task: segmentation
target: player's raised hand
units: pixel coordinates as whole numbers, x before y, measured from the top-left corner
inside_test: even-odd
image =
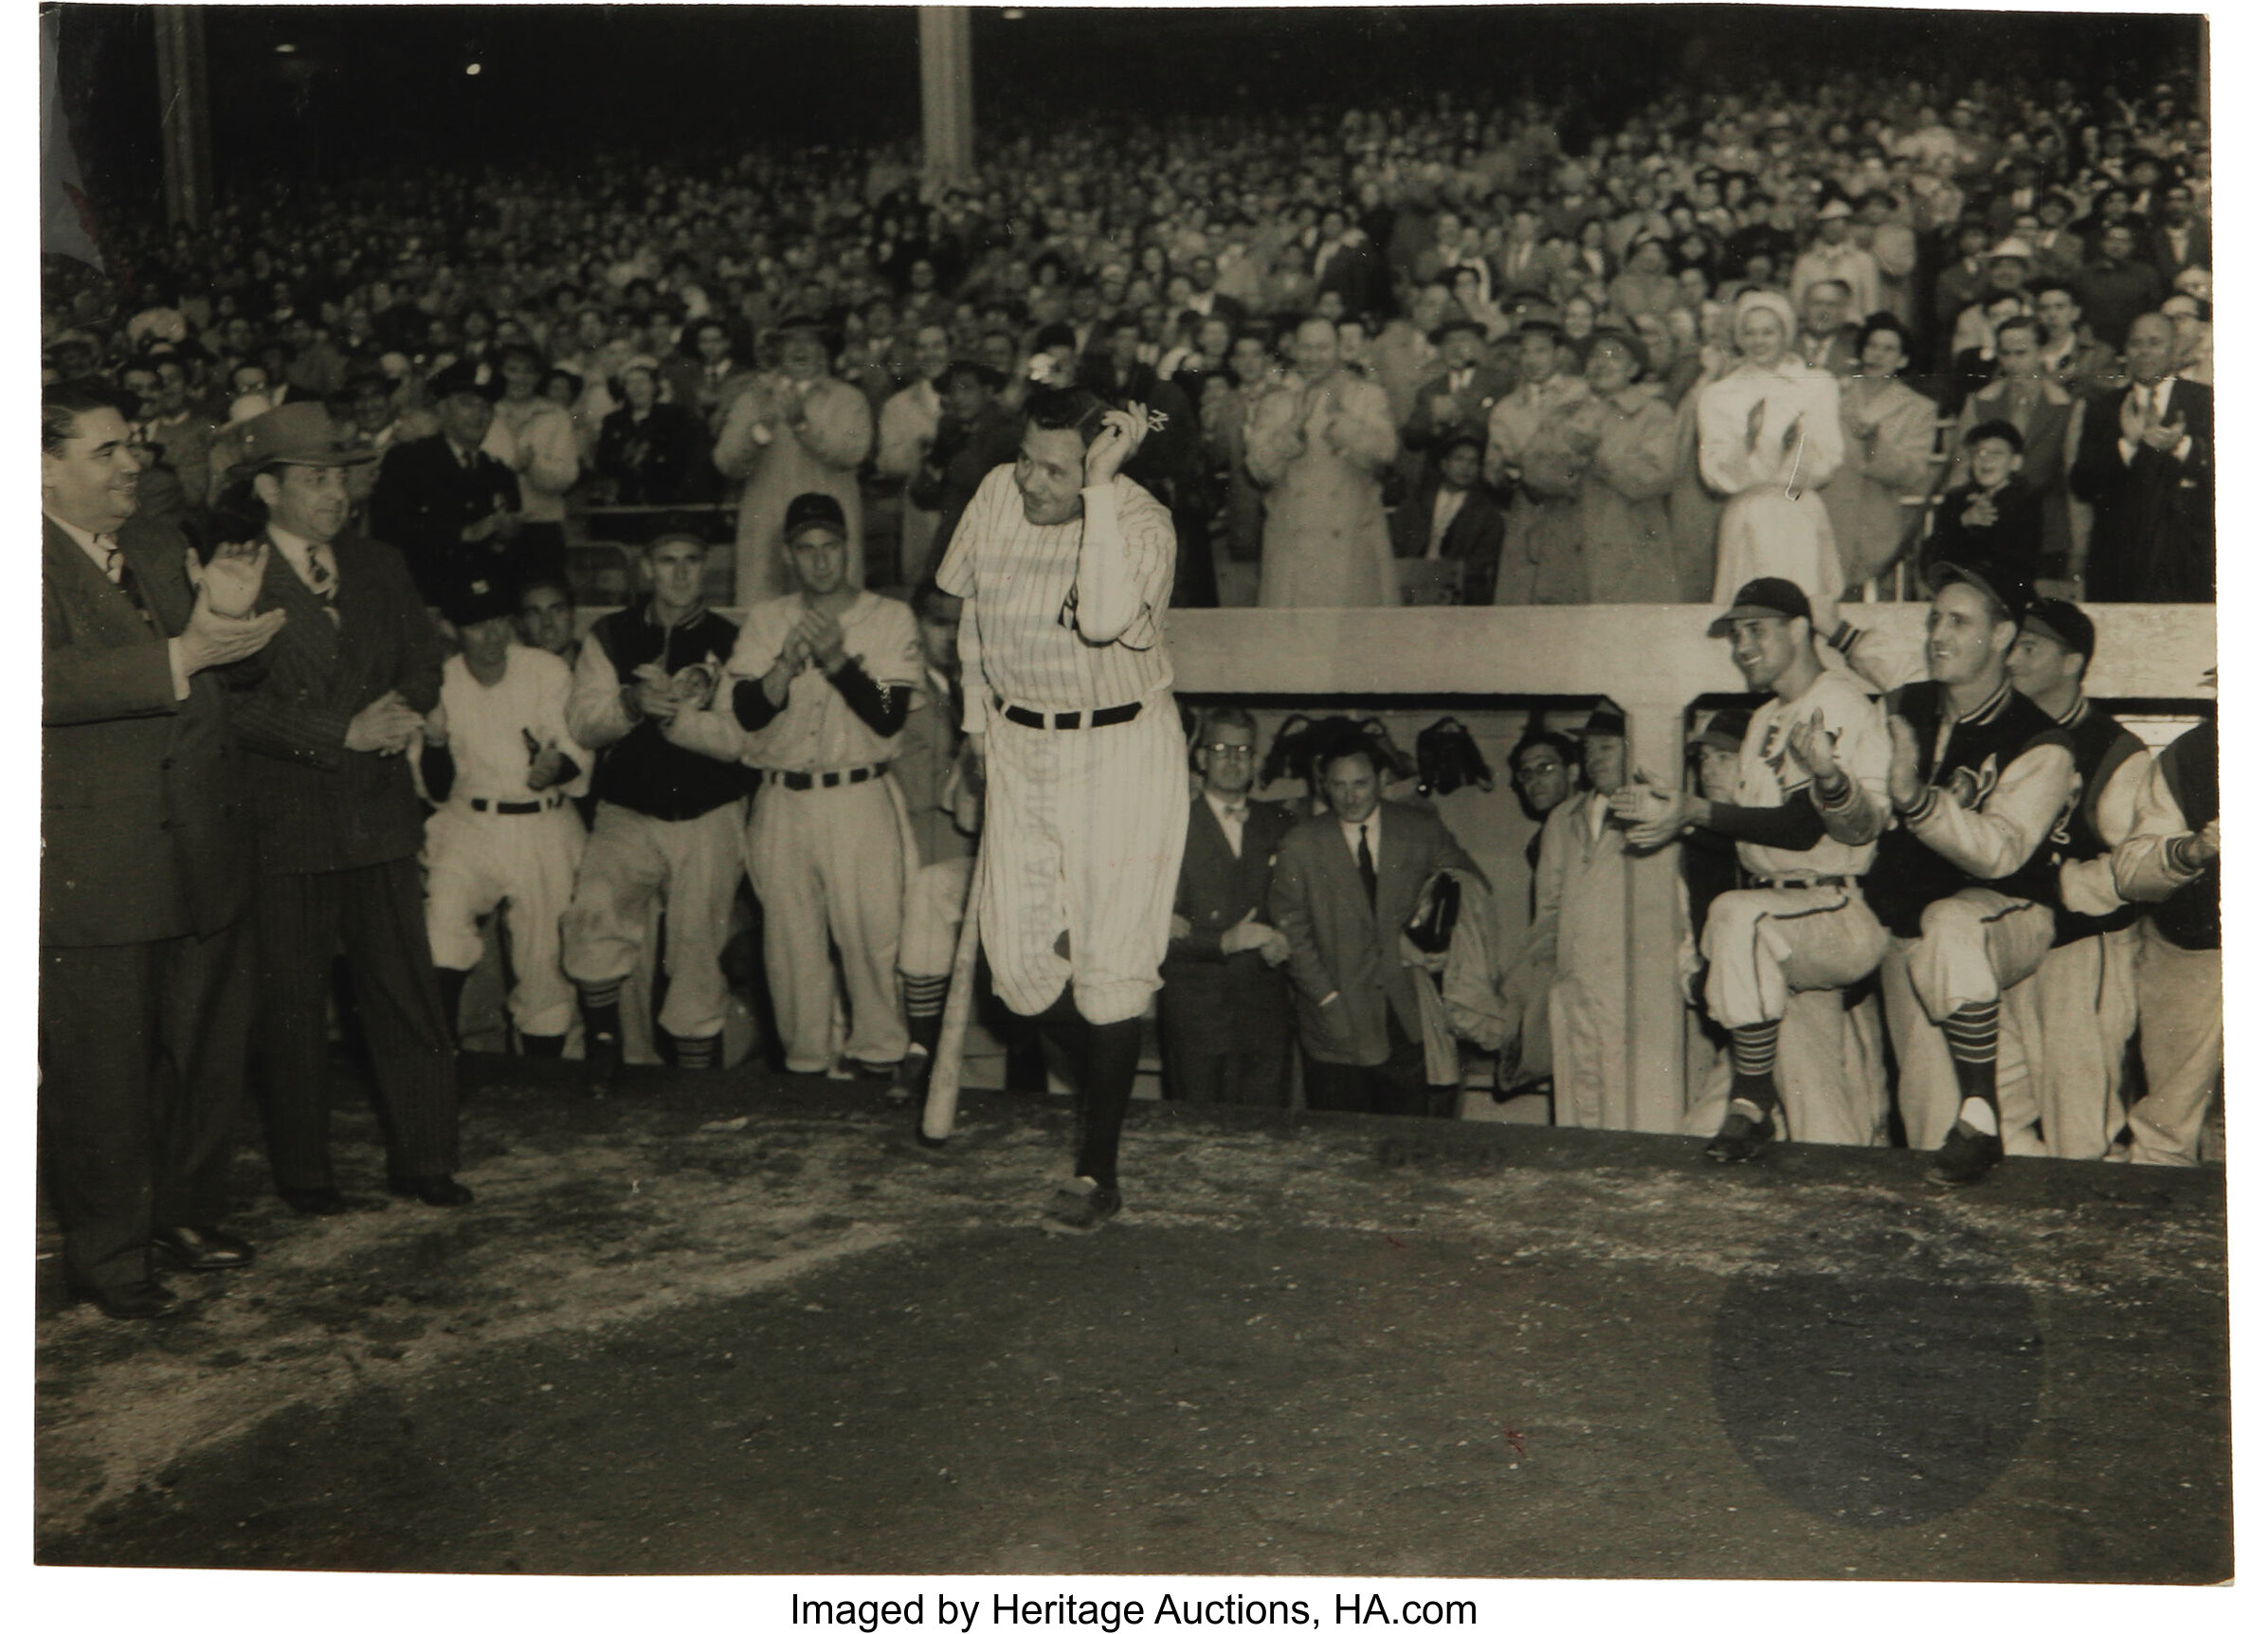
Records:
[[[1138,449],[1149,429],[1149,412],[1142,404],[1130,400],[1123,408],[1105,409],[1102,428],[1086,449],[1084,463],[1084,486],[1092,487],[1108,483]]]
[[[1815,782],[1835,783],[1841,780],[1833,753],[1833,736],[1824,726],[1823,711],[1815,708],[1808,717],[1798,720],[1788,734],[1788,752],[1808,772]]]
[[[1894,714],[1889,718],[1891,749],[1887,778],[1887,790],[1894,804],[1903,807],[1911,806],[1919,800],[1922,791],[1919,745],[1911,723],[1901,716]]]

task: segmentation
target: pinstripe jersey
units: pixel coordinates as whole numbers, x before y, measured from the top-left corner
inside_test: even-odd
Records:
[[[1003,464],[986,475],[963,515],[936,576],[941,589],[965,600],[959,637],[969,731],[985,732],[989,697],[1041,711],[1092,710],[1149,699],[1170,687],[1173,675],[1162,643],[1164,616],[1173,579],[1175,537],[1169,511],[1123,474],[1112,479],[1128,571],[1143,606],[1117,640],[1097,645],[1077,629],[1075,586],[1084,517],[1049,527],[1026,521],[1012,465]]]

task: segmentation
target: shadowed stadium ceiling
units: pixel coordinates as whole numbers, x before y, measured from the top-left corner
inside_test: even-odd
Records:
[[[223,186],[269,172],[337,178],[402,163],[481,157],[566,161],[593,144],[652,152],[725,151],[760,142],[871,140],[911,136],[918,130],[917,58],[911,8],[592,6],[206,8],[216,170]],[[1947,62],[2082,76],[2088,64],[2152,59],[2194,45],[2190,19],[1724,7],[1491,7],[1470,8],[1045,9],[971,11],[979,132],[1018,117],[1057,119],[1083,111],[1203,111],[1490,97],[1530,82],[1547,94],[1569,88],[1609,118],[1678,79],[1751,82],[1767,74],[1842,66],[1878,72],[1901,62],[1936,75]],[[64,86],[89,179],[100,192],[154,186],[155,99],[149,8],[65,6]]]

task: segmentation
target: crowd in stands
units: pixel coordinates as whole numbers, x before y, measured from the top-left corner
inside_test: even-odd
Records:
[[[754,154],[713,172],[594,158],[548,178],[473,171],[233,201],[194,230],[107,222],[108,275],[50,274],[45,320],[50,827],[69,820],[57,745],[154,767],[146,717],[205,720],[213,779],[242,761],[254,853],[232,861],[175,834],[175,783],[117,784],[119,828],[178,857],[182,881],[241,866],[249,882],[215,924],[157,914],[133,941],[245,935],[198,977],[197,1004],[258,1016],[277,1189],[306,1213],[344,1209],[325,1132],[325,955],[342,946],[372,1055],[394,1190],[457,1206],[454,1063],[464,988],[499,906],[512,925],[510,1034],[527,1055],[579,1053],[602,1094],[641,1026],[680,1068],[726,1063],[726,951],[751,882],[780,1065],[869,1076],[910,1102],[926,1081],[983,808],[983,763],[963,738],[962,610],[937,572],[1041,415],[1134,406],[1148,429],[1124,469],[1172,518],[1171,605],[1709,603],[1761,707],[1704,723],[1686,790],[1637,778],[1610,704],[1570,734],[1536,717],[1507,765],[1538,832],[1519,946],[1480,935],[1486,873],[1428,810],[1381,796],[1473,781],[1447,737],[1413,764],[1349,721],[1289,732],[1264,758],[1255,717],[1233,707],[1192,715],[1189,837],[1160,1008],[1168,1094],[1289,1104],[1385,1113],[1453,1112],[1461,1041],[1497,1054],[1503,1096],[1549,1085],[1559,1122],[1614,1125],[1628,998],[1625,857],[1678,846],[1693,917],[1696,1128],[1721,1160],[1749,1161],[1776,1136],[1881,1143],[1893,1131],[1888,1026],[1903,1135],[1961,1185],[2009,1152],[2194,1163],[2218,1056],[2134,993],[2198,983],[2219,942],[2211,728],[2156,765],[2080,692],[2095,636],[2077,602],[2213,599],[2210,151],[2187,92],[1976,83],[1963,96],[1852,77],[1811,87],[1667,97],[1569,153],[1542,105],[1092,123],[993,140],[971,179],[926,182],[892,153]],[[197,1271],[245,1264],[252,1250],[216,1226],[209,1144],[233,1126],[243,1059],[203,1062],[206,1189],[184,1201],[143,1174],[137,1239],[118,1239],[118,1171],[153,1164],[93,1098],[48,1131],[103,1153],[62,1190],[73,1283],[117,1316],[164,1315],[147,1247]],[[42,1026],[85,1030],[118,979],[50,849]],[[1838,608],[1873,591],[1933,597],[1932,655],[1871,653]],[[578,635],[591,539],[623,543],[640,593]],[[135,702],[88,645],[148,648]],[[2150,1083],[2129,1133],[2126,1042],[2139,1026]],[[2048,1053],[2078,1036],[2054,1001],[2097,1020],[2084,1069]],[[2004,1003],[2024,1072],[1995,1080]],[[640,1019],[654,935],[668,996]]]

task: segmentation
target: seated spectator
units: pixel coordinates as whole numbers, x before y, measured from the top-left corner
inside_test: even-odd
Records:
[[[522,645],[553,654],[572,668],[577,662],[583,639],[576,632],[575,605],[572,589],[562,576],[536,574],[523,581],[518,588],[515,616],[516,632]]]
[[[603,421],[593,470],[612,504],[666,506],[693,500],[694,474],[703,458],[707,434],[698,411],[680,404],[662,401],[658,371],[642,359],[626,366],[611,390],[624,403]]]
[[[1465,605],[1489,606],[1502,546],[1504,520],[1502,510],[1479,483],[1483,447],[1482,440],[1465,431],[1450,435],[1431,464],[1430,474],[1394,512],[1388,535],[1397,558],[1456,563],[1455,600]]]
[[[1925,578],[1940,562],[2029,586],[2040,572],[2042,529],[2041,492],[2017,480],[2024,463],[2025,438],[2008,422],[1995,419],[1973,427],[1962,441],[1969,479],[1944,494],[1920,562]]]

